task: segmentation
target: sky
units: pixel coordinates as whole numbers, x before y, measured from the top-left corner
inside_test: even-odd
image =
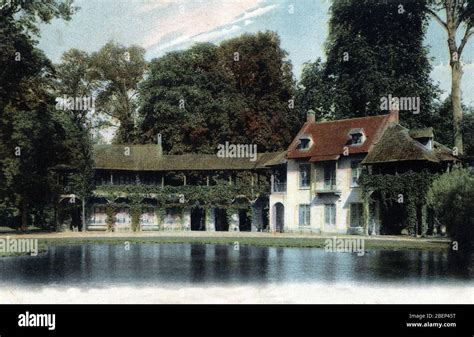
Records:
[[[75,5],[81,8],[73,15],[72,21],[54,20],[49,24],[41,26],[41,37],[39,46],[53,62],[59,62],[62,53],[74,47],[89,52],[97,51],[110,39],[127,46],[133,44],[145,47],[147,60],[159,57],[170,51],[185,49],[198,42],[211,42],[217,44],[222,41],[242,34],[268,30],[276,31],[280,35],[282,48],[288,52],[288,57],[292,63],[295,77],[300,78],[303,63],[325,57],[324,45],[328,34],[330,0],[75,0]],[[429,26],[424,43],[430,47],[430,56],[434,58],[432,77],[444,92],[443,99],[450,90],[450,72],[445,33],[437,23],[432,21]],[[463,51],[464,71],[462,87],[464,102],[474,106],[474,38],[472,38]]]

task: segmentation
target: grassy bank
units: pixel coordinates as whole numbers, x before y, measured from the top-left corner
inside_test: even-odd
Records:
[[[221,237],[207,236],[169,236],[147,237],[122,236],[120,237],[88,237],[66,238],[52,238],[40,239],[40,242],[46,245],[58,245],[93,244],[123,244],[128,241],[131,244],[138,244],[142,243],[153,244],[176,244],[183,243],[206,244],[216,244],[231,245],[237,242],[240,245],[274,247],[288,247],[311,248],[324,248],[326,243],[327,237],[254,237],[232,236]],[[433,241],[425,239],[400,240],[386,239],[377,239],[365,238],[365,249],[374,249],[397,250],[411,249],[420,250],[446,250],[450,248],[450,243],[446,241]],[[351,236],[353,239],[362,237]]]
[[[59,245],[102,244],[123,244],[127,242],[131,244],[211,244],[232,245],[237,244],[247,246],[276,247],[319,248],[324,248],[327,240],[334,236],[314,235],[283,234],[255,233],[237,233],[221,232],[215,233],[197,232],[193,233],[189,232],[171,233],[162,232],[154,233],[111,233],[90,232],[86,233],[36,233],[9,235],[10,238],[31,238],[38,239],[39,253],[46,251],[48,246]],[[413,238],[398,236],[385,237],[381,236],[370,237],[341,235],[337,238],[364,239],[364,249],[369,250],[373,249],[394,250],[422,250],[437,251],[450,249],[451,245],[447,239]],[[29,255],[28,253],[13,253],[0,251],[0,257],[8,256]]]

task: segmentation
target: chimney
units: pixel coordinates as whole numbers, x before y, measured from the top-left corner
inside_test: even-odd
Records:
[[[308,110],[307,113],[307,123],[315,123],[315,114],[314,110]]]
[[[157,149],[158,155],[160,158],[163,154],[162,141],[162,137],[161,133],[158,133],[157,136]]]
[[[399,123],[399,109],[397,108],[392,108],[389,113],[389,122],[392,122]]]
[[[397,97],[393,97],[393,99],[390,93],[388,96],[389,100],[389,117],[388,121],[391,122],[399,123],[399,101]]]

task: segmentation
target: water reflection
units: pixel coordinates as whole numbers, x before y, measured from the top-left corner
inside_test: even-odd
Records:
[[[237,283],[316,282],[332,283],[343,282],[371,283],[390,282],[407,284],[457,282],[464,284],[471,281],[474,273],[474,254],[442,251],[404,251],[370,250],[364,256],[348,253],[328,253],[321,249],[253,247],[225,245],[179,244],[133,244],[128,251],[123,245],[85,245],[50,247],[47,252],[36,257],[25,256],[0,258],[0,282],[4,284],[63,285],[109,286],[120,283],[173,285],[179,283]]]

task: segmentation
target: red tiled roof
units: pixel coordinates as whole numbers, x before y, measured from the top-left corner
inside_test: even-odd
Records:
[[[290,159],[305,158],[311,158],[311,161],[337,160],[339,155],[343,154],[345,145],[347,146],[350,154],[363,153],[367,153],[379,139],[390,122],[398,122],[398,114],[393,113],[383,115],[332,121],[313,123],[306,122],[288,148],[288,153],[287,157]],[[349,132],[354,129],[362,129],[365,136],[365,141],[360,145],[350,145],[349,140]],[[307,150],[298,150],[299,139],[305,136],[311,136],[313,141],[311,147]]]
[[[340,155],[319,155],[317,156],[313,156],[310,158],[310,162],[330,161],[331,161],[339,159]]]

